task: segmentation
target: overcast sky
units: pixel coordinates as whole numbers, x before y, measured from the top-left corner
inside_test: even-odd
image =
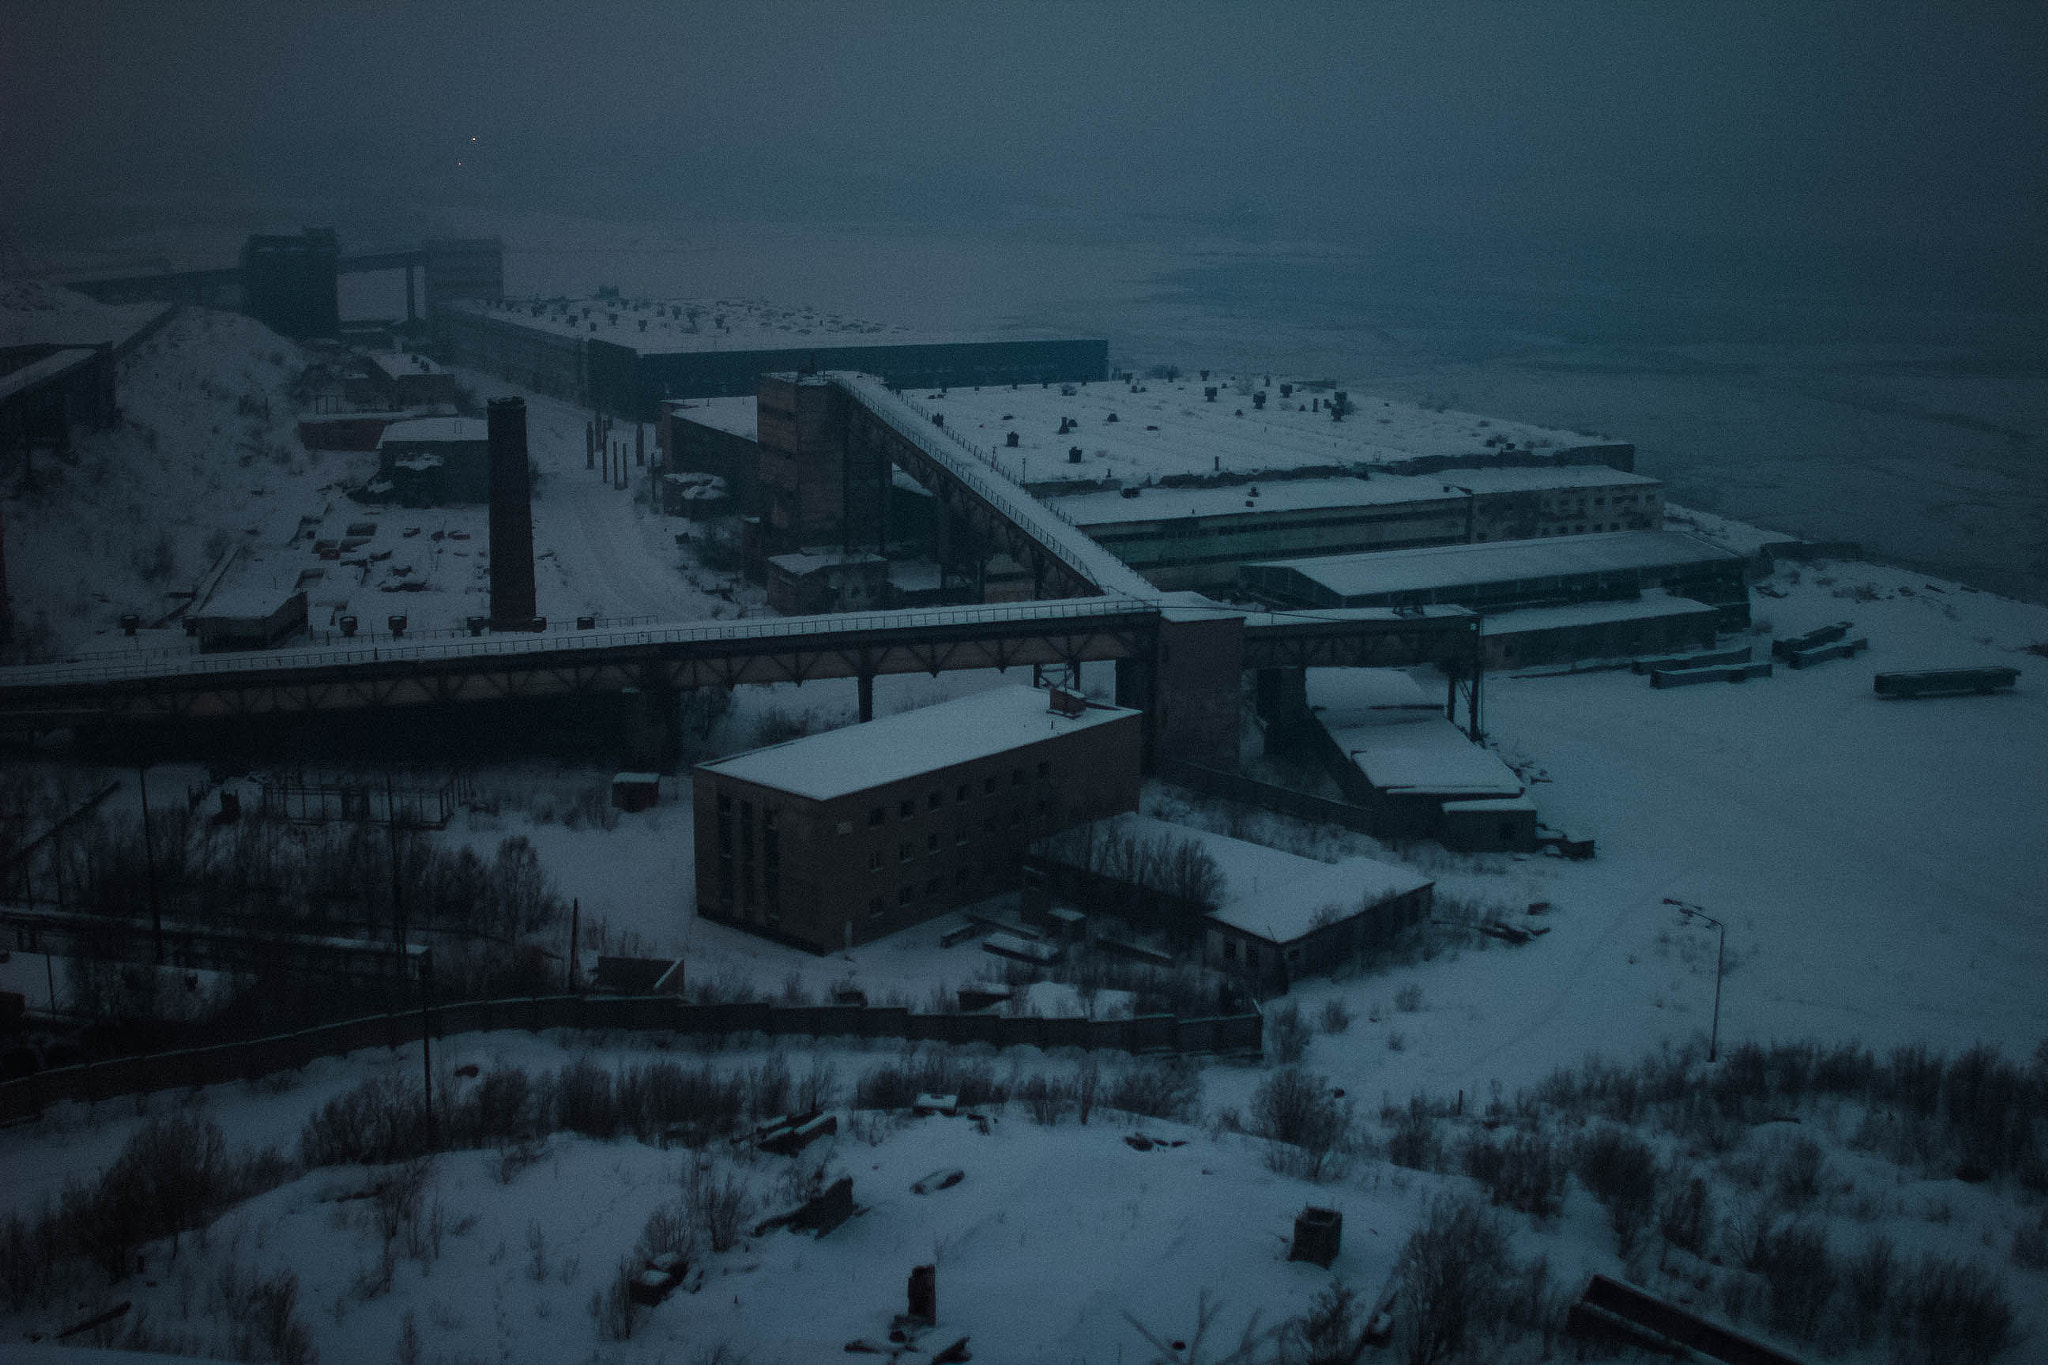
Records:
[[[1954,238],[1958,251],[1991,261],[2036,254],[2048,191],[2048,28],[2039,3],[1600,3],[1113,4],[609,3],[231,3],[0,0],[0,174],[15,229],[27,237],[172,202],[194,212],[346,201],[593,213],[986,220],[1055,215],[1101,224],[1203,220],[1284,234],[1456,233],[1582,237],[1677,232]]]

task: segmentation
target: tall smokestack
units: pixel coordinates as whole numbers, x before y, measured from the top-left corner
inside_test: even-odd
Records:
[[[490,619],[494,629],[526,629],[537,616],[530,502],[531,493],[524,400],[518,397],[492,400],[488,406],[489,478]]]

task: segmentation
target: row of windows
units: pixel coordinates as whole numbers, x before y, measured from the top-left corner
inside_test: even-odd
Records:
[[[900,887],[895,894],[893,904],[899,908],[913,906],[925,900],[938,898],[947,893],[949,882],[952,892],[962,892],[996,875],[996,864],[991,860],[986,860],[977,867],[964,866],[954,871],[950,877],[932,877],[921,883],[913,882]],[[871,918],[882,916],[891,905],[890,898],[876,894],[868,900],[868,913]]]
[[[920,852],[913,841],[902,841],[897,846],[897,861],[902,864],[912,861]],[[926,836],[922,852],[927,855],[937,854],[944,845],[943,832],[933,831]],[[966,847],[970,841],[970,828],[963,824],[954,828],[952,842],[954,847]],[[870,852],[868,866],[870,871],[881,871],[886,863],[884,850],[876,849]],[[1000,821],[994,814],[984,819],[982,833],[987,837],[996,837]],[[1024,811],[1019,808],[1009,811],[1006,828],[1017,829],[1024,825]],[[1050,809],[1050,802],[1042,797],[1035,805],[1035,823],[1043,824]]]
[[[926,812],[939,810],[947,803],[943,788],[934,788],[925,796],[923,807]],[[905,820],[913,818],[919,813],[919,801],[913,797],[901,800],[897,807],[897,818]],[[981,796],[994,795],[1002,784],[997,774],[988,774],[981,781]],[[881,827],[888,818],[886,806],[876,806],[870,809],[867,822],[870,827]],[[973,798],[973,783],[957,783],[952,799],[956,803],[965,803]],[[1022,786],[1027,779],[1024,767],[1013,767],[1010,774],[1009,786]],[[1036,777],[1040,780],[1050,779],[1051,770],[1049,760],[1039,760],[1036,765]],[[852,829],[850,822],[842,822],[837,829],[839,834],[850,834]]]

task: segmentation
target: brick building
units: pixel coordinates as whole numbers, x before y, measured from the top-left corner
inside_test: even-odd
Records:
[[[1019,684],[698,765],[693,776],[698,914],[822,953],[872,940],[1014,886],[1029,843],[1053,831],[1137,807],[1140,784],[1140,712],[1083,702]]]

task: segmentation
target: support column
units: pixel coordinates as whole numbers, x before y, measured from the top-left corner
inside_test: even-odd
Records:
[[[406,307],[406,318],[408,325],[417,322],[417,314],[414,277],[414,266],[409,264],[404,267]]]
[[[871,721],[874,717],[874,675],[870,672],[862,672],[857,677],[858,693],[858,719],[862,722]]]

